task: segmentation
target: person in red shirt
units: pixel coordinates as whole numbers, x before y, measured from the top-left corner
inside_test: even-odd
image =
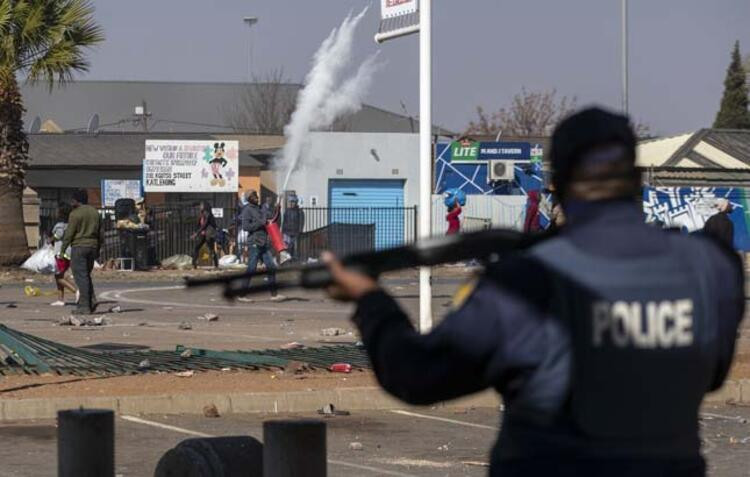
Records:
[[[459,202],[458,198],[456,198],[453,205],[449,210],[447,216],[446,214],[446,219],[448,223],[448,229],[445,235],[450,235],[455,234],[460,232],[460,215],[462,211]]]

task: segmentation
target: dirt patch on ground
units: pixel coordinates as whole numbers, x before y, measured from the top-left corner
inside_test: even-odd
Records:
[[[354,371],[349,374],[333,373],[326,371],[318,371],[301,374],[286,374],[282,372],[260,371],[255,372],[239,371],[212,371],[196,373],[191,377],[180,377],[169,373],[103,378],[84,378],[72,376],[8,376],[0,377],[0,399],[52,398],[67,397],[115,397],[137,395],[193,394],[210,393],[238,393],[304,391],[350,387],[377,386],[374,376],[370,371]]]

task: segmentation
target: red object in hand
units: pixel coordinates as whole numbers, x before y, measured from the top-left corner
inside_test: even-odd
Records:
[[[287,248],[282,236],[279,226],[276,222],[268,222],[265,227],[267,233],[271,244],[274,250],[278,253],[286,250]]]
[[[335,363],[330,366],[329,370],[332,372],[346,373],[350,373],[352,370],[352,365],[347,363]]]

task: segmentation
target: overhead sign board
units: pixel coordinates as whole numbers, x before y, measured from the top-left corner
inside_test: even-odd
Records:
[[[114,207],[116,200],[126,198],[136,200],[142,198],[142,189],[140,180],[117,180],[103,179],[101,182],[101,191],[102,205],[105,207]]]
[[[418,0],[381,0],[381,15],[383,19],[390,18],[416,12],[418,9]]]
[[[225,192],[236,193],[238,189],[239,153],[239,141],[207,140],[146,140],[145,157],[143,164],[143,182],[145,192],[205,192],[218,193]]]

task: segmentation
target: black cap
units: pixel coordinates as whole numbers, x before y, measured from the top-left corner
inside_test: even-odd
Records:
[[[612,113],[596,107],[584,109],[573,114],[562,121],[554,130],[551,143],[551,164],[553,171],[553,182],[560,191],[569,181],[573,170],[581,163],[585,153],[598,146],[611,145],[620,145],[626,150],[619,157],[631,162],[635,166],[636,139],[627,116]]]

